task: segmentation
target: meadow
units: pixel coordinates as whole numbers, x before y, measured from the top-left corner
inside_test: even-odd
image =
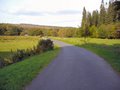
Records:
[[[55,39],[69,43],[74,45],[80,47],[84,48],[93,52],[105,59],[109,64],[110,62],[110,64],[116,71],[120,72],[120,39],[104,39],[90,38],[84,39],[86,38],[57,38],[59,37],[55,38],[56,37],[52,38]]]
[[[7,66],[0,69],[0,90],[23,90],[25,86],[31,82],[33,78],[35,78],[36,75],[46,66],[54,59],[59,52],[60,49],[56,46],[55,46],[54,50],[47,51],[43,53],[32,56],[29,57],[24,59],[23,61],[12,64]],[[0,39],[0,56],[5,58],[10,56],[9,55],[11,54],[11,49],[13,53],[14,52],[18,49],[24,49],[33,48],[33,46],[36,46],[40,38],[38,37],[26,36],[28,37],[22,36],[1,36]]]
[[[6,57],[10,55],[12,50],[14,52],[18,49],[26,49],[33,48],[33,46],[37,45],[38,41],[40,38],[38,37],[34,37],[36,36],[32,37],[34,36],[0,36],[0,57]]]

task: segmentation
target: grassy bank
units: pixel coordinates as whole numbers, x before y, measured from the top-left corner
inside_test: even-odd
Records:
[[[13,52],[16,51],[18,49],[24,49],[31,48],[36,45],[37,45],[38,41],[40,38],[39,37],[27,36],[0,36],[0,57],[6,57],[11,54],[11,49]]]
[[[23,61],[9,66],[2,69],[0,69],[0,90],[22,90],[24,86],[28,84],[43,68],[50,63],[53,58],[58,54],[59,50],[59,48],[55,48],[54,50],[43,53],[42,54],[31,57]]]
[[[85,44],[85,39],[83,38],[53,38],[55,39],[63,41],[74,45],[77,46],[85,48],[97,54],[102,57],[110,63],[113,68],[119,72],[120,72],[120,40],[114,39],[109,40],[111,39],[104,39],[88,38],[86,41],[88,42],[86,43]]]

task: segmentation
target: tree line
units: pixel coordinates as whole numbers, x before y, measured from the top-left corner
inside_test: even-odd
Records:
[[[102,0],[101,6],[100,7],[100,11],[96,10],[94,10],[91,14],[88,10],[87,12],[84,6],[83,10],[83,14],[81,26],[81,36],[88,36],[96,38],[120,38],[120,1],[115,0],[117,1],[110,0],[109,3],[104,3],[104,0]]]
[[[3,36],[27,36],[25,35],[32,36],[42,36],[40,37],[45,36],[52,36],[57,37],[55,36],[62,37],[75,37],[79,36],[78,32],[79,34],[79,29],[71,27],[48,27],[50,28],[46,27],[41,27],[39,26],[37,27],[33,25],[34,26],[28,25],[27,26],[25,25],[8,24],[2,24],[4,23],[0,24],[0,35]]]

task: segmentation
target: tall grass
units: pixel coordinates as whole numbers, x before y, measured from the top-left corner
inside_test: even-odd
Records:
[[[38,42],[38,41],[40,38],[39,37],[27,36],[0,36],[0,57],[6,57],[11,54],[11,49],[13,52],[16,51],[18,49],[24,49],[33,48],[33,46],[36,46]]]

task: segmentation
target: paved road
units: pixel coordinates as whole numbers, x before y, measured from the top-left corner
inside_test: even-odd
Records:
[[[110,66],[110,65],[106,63],[103,59],[96,55],[82,48],[76,47],[59,41],[55,41],[55,43],[59,44],[62,48],[60,53],[52,63],[48,65],[48,67],[43,70],[31,83],[31,84],[26,87],[25,89],[28,90],[120,90],[120,78],[113,70]]]

